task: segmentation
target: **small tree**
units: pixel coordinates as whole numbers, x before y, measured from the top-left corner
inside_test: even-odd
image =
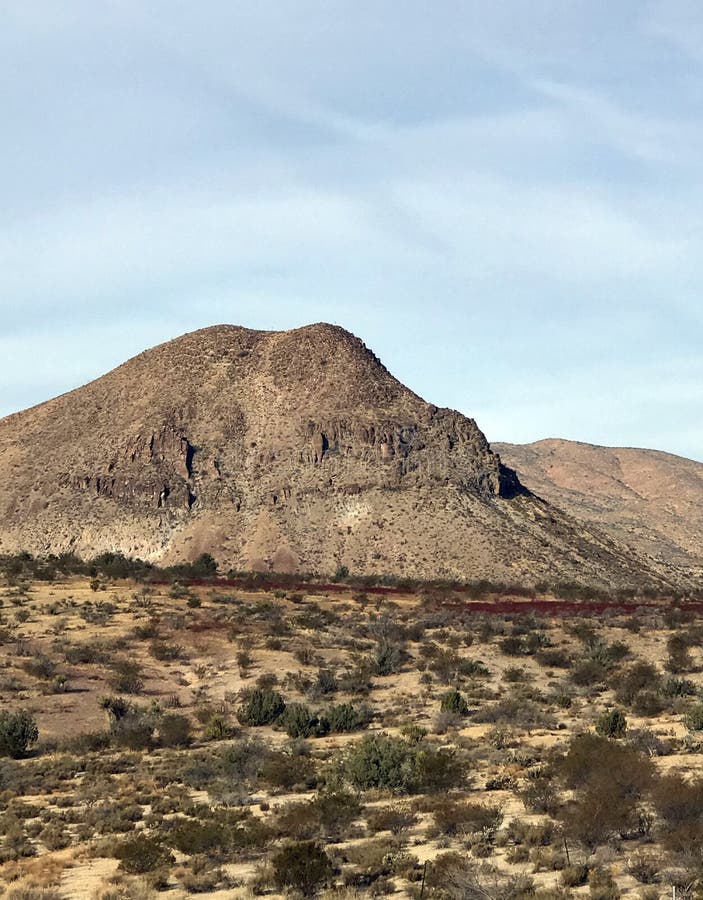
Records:
[[[292,888],[299,891],[305,896],[313,896],[320,887],[328,882],[333,874],[333,868],[330,859],[322,848],[316,842],[310,841],[291,843],[274,855],[272,862],[275,882],[278,888]]]
[[[17,759],[25,755],[28,746],[38,740],[38,729],[34,717],[26,710],[21,710],[15,713],[7,711],[0,712],[0,755],[7,756]]]

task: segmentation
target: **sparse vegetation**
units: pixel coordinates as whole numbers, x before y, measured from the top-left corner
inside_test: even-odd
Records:
[[[29,611],[27,622],[7,625],[0,649],[4,709],[0,715],[0,788],[4,803],[0,841],[0,885],[17,892],[18,873],[41,861],[44,872],[76,848],[77,859],[105,853],[118,867],[119,890],[136,890],[141,880],[189,893],[244,889],[336,896],[396,894],[418,898],[424,874],[424,896],[559,900],[579,889],[600,900],[614,900],[630,877],[644,890],[660,889],[675,872],[682,891],[697,877],[700,867],[702,785],[686,768],[699,752],[703,674],[695,667],[699,616],[686,613],[684,644],[669,639],[682,625],[661,600],[637,614],[650,625],[633,628],[633,613],[551,615],[540,598],[539,614],[485,610],[493,598],[490,585],[480,588],[481,612],[451,588],[423,588],[423,596],[362,594],[355,586],[327,597],[311,583],[305,590],[219,587],[210,580],[194,585],[182,570],[177,576],[184,593],[174,598],[173,583],[115,582],[108,560],[98,573],[25,580],[20,594],[7,582],[4,606]],[[669,659],[684,645],[695,664],[684,670]],[[96,875],[95,892],[117,890]],[[50,685],[63,677],[69,689],[56,694]],[[427,871],[413,854],[422,845]]]

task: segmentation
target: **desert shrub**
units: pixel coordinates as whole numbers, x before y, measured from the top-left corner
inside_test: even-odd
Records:
[[[498,647],[503,654],[510,656],[518,656],[527,655],[528,651],[526,643],[521,636],[514,635],[510,635],[498,641]]]
[[[173,863],[173,858],[166,848],[158,840],[142,834],[136,835],[118,844],[114,850],[114,857],[120,861],[119,869],[131,874],[142,874]]]
[[[388,830],[396,837],[411,828],[418,820],[417,816],[410,810],[406,808],[398,806],[390,807],[385,806],[371,809],[367,812],[366,817],[368,823],[373,832]]]
[[[169,845],[184,853],[191,854],[202,854],[216,849],[221,850],[228,846],[230,842],[230,830],[224,822],[213,819],[204,822],[190,819],[179,822],[173,829],[169,831],[165,839]]]
[[[667,755],[671,750],[671,743],[662,739],[652,731],[645,728],[639,729],[628,729],[627,734],[627,743],[639,752],[650,756],[660,756]]]
[[[464,853],[448,852],[438,856],[428,865],[426,882],[429,888],[429,896],[443,900],[521,900],[534,894],[534,881],[527,875],[508,875],[486,864],[478,864],[469,859]]]
[[[495,807],[486,806],[476,803],[456,802],[446,799],[436,805],[432,813],[435,827],[438,832],[445,835],[472,834],[479,832],[485,837],[493,838],[503,819],[503,813]]]
[[[132,694],[138,694],[143,690],[144,686],[143,676],[141,666],[137,662],[130,660],[117,660],[112,665],[112,670],[108,677],[108,683],[113,690],[119,693]]]
[[[459,758],[455,749],[451,748],[437,748],[421,743],[418,747],[414,760],[415,784],[418,791],[430,793],[448,790],[464,786],[469,778],[464,762]]]
[[[652,800],[657,811],[669,826],[675,827],[682,824],[699,821],[703,815],[703,779],[699,778],[692,781],[688,781],[678,775],[666,774],[657,779],[652,789]]]
[[[627,725],[626,718],[620,709],[611,709],[603,712],[596,722],[595,728],[597,735],[608,737],[623,737],[626,731]]]
[[[604,778],[610,782],[616,798],[619,795],[626,797],[639,797],[651,786],[653,775],[653,765],[650,759],[625,744],[620,744],[594,734],[581,734],[571,739],[567,753],[555,762],[554,769],[569,789],[581,789],[589,783]]]
[[[683,678],[670,677],[664,683],[662,687],[662,691],[665,696],[673,698],[692,696],[696,694],[696,686],[691,680]]]
[[[299,787],[309,789],[315,786],[317,782],[317,773],[314,761],[310,757],[278,751],[269,754],[261,765],[260,776],[264,781],[272,787],[290,791],[294,788]]]
[[[503,680],[509,683],[521,683],[526,681],[527,677],[526,670],[520,666],[509,666],[504,671],[503,676]]]
[[[487,668],[481,661],[462,657],[454,650],[436,647],[428,664],[429,669],[437,676],[438,680],[445,684],[451,684],[459,682],[464,678],[479,678],[486,677],[489,673]]]
[[[352,823],[361,813],[363,808],[356,795],[345,791],[339,790],[321,793],[309,801],[290,803],[280,809],[276,822],[277,831],[283,836],[309,840],[315,837],[323,837],[328,840],[337,840],[341,838]]]
[[[32,676],[39,679],[50,679],[54,677],[56,670],[56,664],[52,659],[45,655],[40,655],[25,661],[22,666],[25,671]]]
[[[192,729],[190,721],[186,716],[177,714],[168,714],[162,716],[159,721],[158,728],[158,734],[161,745],[165,747],[187,747],[192,741]]]
[[[414,783],[413,748],[406,742],[401,739],[383,734],[368,734],[348,751],[344,764],[345,776],[355,786],[361,789],[386,788],[396,792],[405,792],[411,790]]]
[[[376,673],[381,676],[386,676],[400,671],[406,655],[405,651],[402,645],[385,638],[381,638],[378,642],[374,652],[373,660]]]
[[[583,734],[572,739],[567,753],[555,763],[555,767],[566,787],[575,790],[574,798],[559,809],[559,815],[568,834],[590,851],[613,835],[636,832],[642,825],[639,802],[652,785],[654,771],[652,761],[629,746],[592,734]]]
[[[562,886],[570,888],[579,887],[587,883],[589,872],[588,866],[584,864],[572,864],[566,866],[561,873],[560,879]]]
[[[29,711],[23,710],[12,712],[6,710],[0,712],[0,756],[8,756],[15,759],[23,757],[29,746],[38,740],[38,730],[35,719]]]
[[[39,838],[49,851],[64,849],[70,845],[71,841],[71,836],[64,824],[57,822],[52,822],[43,828],[39,834]]]
[[[519,795],[528,811],[535,813],[546,813],[552,815],[556,812],[558,805],[558,799],[556,786],[551,779],[541,775],[540,777],[530,778]]]
[[[610,798],[605,780],[603,784],[590,784],[562,807],[558,814],[562,821],[565,833],[582,845],[590,853],[598,846],[606,842],[614,835],[620,835],[632,829],[637,820],[634,814],[634,804]]]
[[[127,748],[135,751],[147,749],[151,746],[154,729],[154,724],[152,716],[144,710],[137,707],[130,706],[125,714],[111,723],[110,732],[110,741],[114,746]]]
[[[664,834],[662,842],[664,847],[668,852],[677,856],[683,865],[699,871],[703,863],[703,821],[688,821],[671,828]]]
[[[618,676],[618,685],[616,691],[616,699],[620,703],[632,705],[641,691],[657,691],[660,685],[660,676],[656,668],[647,662],[636,662]]]
[[[275,853],[271,859],[274,882],[279,889],[293,888],[306,896],[312,896],[323,885],[331,880],[334,870],[330,859],[320,845],[312,841],[303,841],[289,844]]]
[[[149,648],[151,656],[160,661],[172,661],[182,659],[184,655],[184,648],[176,643],[164,641],[153,641]]]
[[[649,690],[642,690],[635,697],[632,704],[632,709],[635,714],[644,717],[652,717],[657,716],[664,710],[667,705],[662,694],[657,691]]]
[[[336,675],[332,670],[325,668],[319,668],[315,680],[312,684],[308,692],[311,698],[315,698],[332,694],[338,691],[339,687]]]
[[[484,705],[473,714],[474,721],[486,723],[507,723],[528,728],[537,727],[553,728],[557,725],[553,717],[535,702],[523,696],[509,696],[493,703]]]
[[[601,661],[590,659],[584,659],[574,665],[571,671],[571,678],[574,684],[584,687],[590,687],[602,683],[605,679],[609,670]]]
[[[361,706],[357,707],[350,703],[342,703],[330,707],[326,712],[325,717],[329,723],[330,731],[338,733],[347,733],[362,729],[367,725],[371,718],[371,714],[367,706]]]
[[[260,726],[272,724],[283,714],[286,705],[281,694],[273,690],[255,689],[245,694],[243,703],[237,711],[237,717],[241,724],[252,726]]]
[[[310,710],[305,704],[293,703],[286,706],[285,710],[279,720],[289,737],[296,738],[318,737],[327,734],[330,729],[330,724],[326,717],[321,717]]]
[[[234,729],[229,719],[225,714],[214,712],[209,717],[205,723],[205,727],[203,733],[204,740],[209,741],[223,740],[233,736]]]
[[[652,884],[657,882],[659,873],[662,868],[662,861],[650,853],[640,850],[632,855],[627,862],[627,870],[636,880],[642,884]]]
[[[681,633],[677,633],[670,636],[667,641],[667,645],[668,657],[665,663],[666,669],[673,674],[677,674],[690,671],[693,666],[693,661],[689,649],[690,645],[687,634]]]
[[[469,711],[469,707],[467,701],[458,690],[454,689],[443,694],[440,700],[440,709],[444,712],[449,712],[461,716],[466,716]]]
[[[529,847],[543,847],[551,844],[555,836],[555,826],[553,822],[549,821],[537,823],[529,823],[519,819],[513,819],[508,824],[505,830],[506,839],[518,845],[524,844]]]
[[[77,644],[68,646],[64,650],[64,657],[67,663],[75,665],[82,664],[91,664],[100,663],[105,661],[105,650],[98,644]]]
[[[447,748],[435,748],[421,740],[414,743],[382,733],[367,735],[349,749],[343,763],[344,776],[356,787],[362,789],[381,788],[397,793],[410,793],[420,791],[433,792],[459,786],[467,779],[464,767],[458,758],[455,750]]]
[[[616,885],[614,878],[610,870],[605,868],[597,867],[590,870],[588,875],[589,893],[592,900],[616,900],[620,896],[620,892]]]
[[[699,731],[703,730],[703,701],[690,707],[684,719],[687,728],[692,731]]]
[[[226,746],[220,757],[220,765],[224,774],[233,780],[239,782],[244,782],[254,778],[259,771],[266,756],[266,748],[262,741],[257,738],[243,737]]]
[[[560,668],[565,669],[570,667],[572,663],[571,659],[565,651],[555,648],[548,648],[539,651],[536,655],[537,661],[542,665],[549,668]]]

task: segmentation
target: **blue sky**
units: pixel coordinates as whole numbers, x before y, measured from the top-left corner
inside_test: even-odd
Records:
[[[431,402],[473,415],[491,440],[527,441],[556,436],[607,444],[654,447],[703,460],[703,8],[693,0],[643,2],[587,0],[435,0],[349,0],[168,3],[155,0],[96,2],[24,0],[4,7],[0,40],[0,94],[3,122],[0,146],[0,355],[0,416],[38,402],[97,376],[147,347],[204,325],[226,322],[261,328],[287,328],[317,321],[335,321],[360,335],[398,377]]]

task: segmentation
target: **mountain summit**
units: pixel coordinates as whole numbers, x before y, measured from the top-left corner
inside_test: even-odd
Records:
[[[142,353],[88,385],[0,421],[0,553],[26,549],[40,555],[71,550],[86,557],[109,549],[167,564],[209,552],[226,568],[330,573],[343,565],[354,572],[429,577],[498,578],[518,581],[567,578],[616,584],[633,582],[648,572],[647,563],[532,495],[491,449],[475,422],[457,412],[428,404],[394,378],[358,338],[337,326],[318,324],[289,331],[267,332],[226,325],[196,331]]]

